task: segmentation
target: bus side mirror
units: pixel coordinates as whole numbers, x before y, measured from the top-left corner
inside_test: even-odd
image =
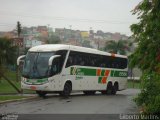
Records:
[[[17,64],[19,67],[20,63],[21,61],[22,63],[22,59],[25,58],[26,55],[21,55],[23,56],[19,56],[17,60]]]
[[[52,61],[56,58],[60,57],[62,55],[56,55],[52,56],[49,58],[48,65],[51,66],[52,65]]]

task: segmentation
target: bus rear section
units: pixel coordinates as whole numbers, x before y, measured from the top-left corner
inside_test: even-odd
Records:
[[[74,91],[78,91],[78,90],[82,91],[87,94],[92,94],[98,91],[102,92],[104,94],[116,94],[117,91],[126,89],[127,85],[127,75],[128,71],[127,64],[127,57],[117,56],[113,56],[113,54],[106,55],[81,52],[79,51],[70,51],[67,62],[66,61],[65,72],[65,79],[71,79],[72,83],[72,90]]]

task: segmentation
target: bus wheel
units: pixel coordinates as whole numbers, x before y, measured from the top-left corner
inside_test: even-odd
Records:
[[[84,91],[82,92],[86,95],[94,95],[96,91]]]
[[[44,98],[46,96],[47,92],[43,91],[36,91],[36,93],[37,93],[39,97],[43,97]]]
[[[107,89],[107,94],[110,95],[115,95],[117,91],[116,88],[116,86],[112,86],[112,84],[109,85],[109,83]]]
[[[114,85],[112,88],[112,95],[115,95],[118,90],[118,84],[119,83],[115,84]]]
[[[113,88],[112,83],[108,83],[106,93],[109,95],[111,95],[113,91],[112,92]]]
[[[63,97],[68,97],[70,94],[72,90],[72,88],[70,84],[69,83],[65,83],[64,88],[60,95],[65,96]]]

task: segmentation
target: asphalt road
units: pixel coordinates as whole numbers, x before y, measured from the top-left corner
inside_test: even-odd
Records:
[[[126,89],[128,90],[119,91],[115,96],[109,95],[100,95],[102,94],[98,93],[95,95],[90,96],[86,96],[81,93],[75,93],[71,95],[68,99],[65,99],[57,95],[52,94],[48,95],[46,99],[40,98],[36,98],[32,100],[28,100],[15,102],[2,104],[0,106],[0,113],[3,114],[9,113],[16,114],[98,114],[96,115],[105,114],[134,114],[138,113],[138,108],[132,99],[139,93],[139,89]]]

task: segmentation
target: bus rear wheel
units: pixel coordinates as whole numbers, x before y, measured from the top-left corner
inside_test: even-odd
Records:
[[[116,95],[116,91],[117,93],[115,86],[112,86],[112,95]]]
[[[112,95],[115,95],[118,90],[118,85],[116,83],[113,87],[112,85]]]
[[[97,92],[95,91],[84,91],[82,92],[86,95],[93,95]]]
[[[115,84],[113,87],[111,83],[110,82],[107,86],[107,91],[105,92],[109,95],[115,95],[117,91],[116,88]]]

